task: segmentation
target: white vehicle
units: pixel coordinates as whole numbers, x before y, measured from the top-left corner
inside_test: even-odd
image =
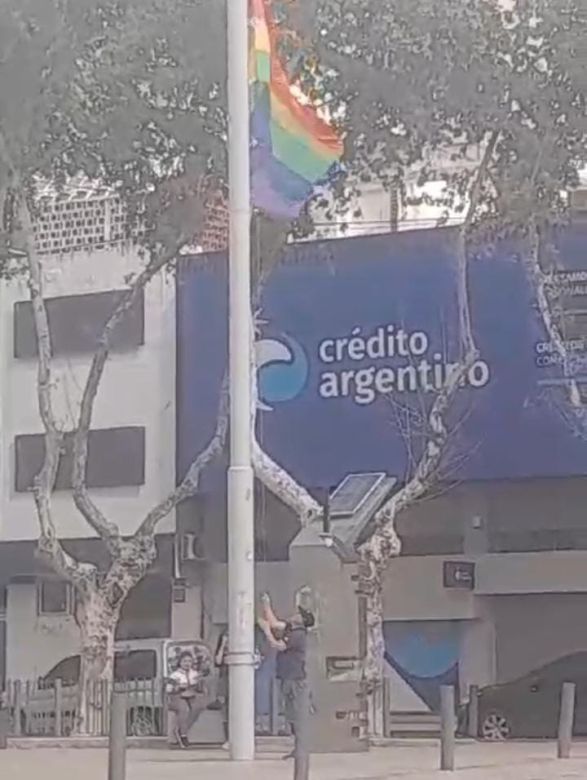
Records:
[[[176,648],[192,647],[197,654],[206,674],[210,676],[209,688],[213,689],[211,654],[205,643],[147,639],[117,642],[115,649],[114,666],[114,688],[118,691],[126,691],[128,698],[128,734],[135,736],[147,736],[164,735],[165,725],[166,679],[170,671],[169,662],[177,653]],[[80,654],[64,658],[33,685],[27,684],[20,694],[20,720],[22,733],[33,736],[57,734],[66,736],[72,731],[79,699]],[[91,686],[87,696],[88,705],[87,720],[90,733],[98,735],[108,733],[108,707],[110,687],[107,683],[97,682]],[[13,708],[13,718],[18,717]],[[55,717],[59,710],[60,718]]]

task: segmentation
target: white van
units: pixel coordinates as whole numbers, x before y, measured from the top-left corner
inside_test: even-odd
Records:
[[[177,651],[176,647],[194,646],[203,656],[209,656],[205,661],[210,677],[210,697],[214,695],[214,677],[210,651],[204,643],[173,640],[143,639],[117,642],[115,647],[114,668],[114,690],[126,691],[128,696],[128,734],[139,737],[163,735],[166,729],[165,719],[166,683],[169,661]],[[65,657],[34,684],[28,684],[21,688],[17,703],[12,691],[13,717],[18,717],[13,708],[20,709],[21,733],[32,736],[53,735],[66,736],[72,732],[79,696],[80,655]],[[108,734],[108,707],[110,687],[107,683],[96,682],[88,693],[88,709],[87,718],[89,733],[97,735]]]

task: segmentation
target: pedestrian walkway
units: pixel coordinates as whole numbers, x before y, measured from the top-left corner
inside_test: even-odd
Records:
[[[457,780],[575,780],[587,778],[587,742],[574,747],[573,758],[567,761],[556,761],[554,744],[539,743],[477,744],[459,744],[457,751],[457,770],[453,773],[438,772],[438,745],[433,742],[407,741],[375,749],[368,754],[312,756],[311,780],[440,780],[453,777]],[[170,752],[163,750],[131,750],[128,754],[127,780],[293,780],[293,765],[270,753],[263,753],[254,764],[232,764],[221,751]],[[14,749],[0,752],[0,778],[12,780],[106,780],[107,751],[87,749]]]

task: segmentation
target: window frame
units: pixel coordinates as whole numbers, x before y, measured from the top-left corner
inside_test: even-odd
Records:
[[[36,594],[37,616],[47,618],[69,616],[73,614],[74,600],[73,590],[71,584],[65,581],[54,578],[44,578],[37,581]],[[65,610],[46,610],[44,603],[44,587],[48,585],[60,585],[64,587],[65,603]]]

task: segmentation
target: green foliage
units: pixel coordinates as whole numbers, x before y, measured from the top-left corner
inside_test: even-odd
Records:
[[[450,149],[455,158],[485,141],[493,130],[500,134],[489,173],[494,188],[487,188],[484,213],[521,224],[531,212],[543,220],[565,212],[561,192],[576,184],[578,167],[585,161],[586,114],[587,14],[579,0],[511,0],[507,5],[491,0],[395,0],[387,4],[376,0],[275,0],[274,8],[283,25],[282,52],[307,92],[324,104],[346,135],[346,165],[358,180],[375,177],[390,185],[418,162],[423,182],[439,175],[429,163],[435,151]],[[0,191],[12,181],[27,186],[38,173],[57,183],[80,171],[118,189],[127,201],[130,218],[148,225],[147,239],[172,248],[197,231],[207,190],[226,178],[225,6],[217,0],[17,0],[0,0]],[[457,201],[469,182],[465,176],[452,177],[446,197]],[[337,196],[348,196],[341,181]]]
[[[423,160],[422,181],[439,174],[429,168],[434,152],[450,149],[455,158],[472,146],[484,143],[493,131],[499,135],[489,170],[490,187],[485,187],[483,213],[492,215],[493,229],[517,228],[531,215],[540,221],[556,219],[565,214],[566,202],[560,193],[577,184],[577,172],[586,159],[587,12],[581,0],[514,0],[498,3],[493,0],[421,0],[394,0],[388,4],[373,0],[307,0],[303,3],[287,4],[291,23],[303,32],[306,51],[315,53],[321,65],[322,96],[342,122],[346,134],[348,165],[359,177],[389,180],[390,175],[402,174],[415,163]],[[460,196],[467,185],[467,179],[457,175],[450,182],[448,199]],[[315,72],[306,77],[316,80]]]
[[[29,187],[39,176],[60,186],[67,177],[81,173],[119,191],[128,205],[129,217],[147,227],[146,239],[169,248],[187,241],[200,228],[204,195],[224,178],[226,117],[225,102],[225,22],[223,4],[211,0],[87,0],[0,0],[0,187],[4,193],[8,186]]]

